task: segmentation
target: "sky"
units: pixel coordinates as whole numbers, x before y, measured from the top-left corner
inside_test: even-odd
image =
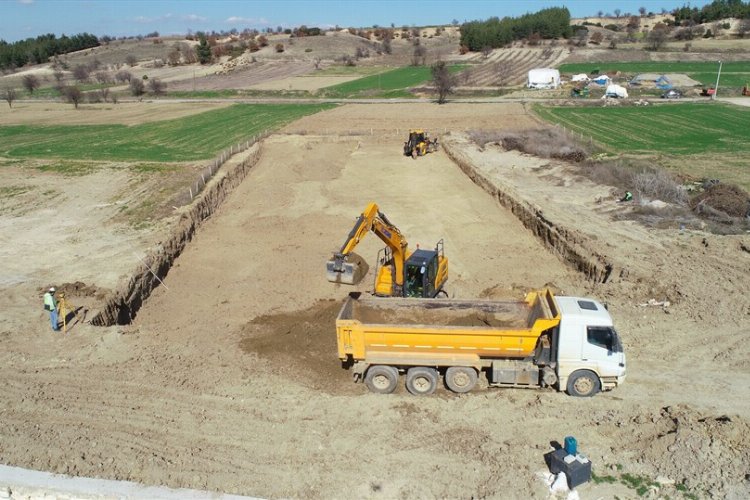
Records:
[[[492,17],[517,16],[547,7],[567,6],[573,17],[595,16],[598,11],[614,14],[615,10],[636,14],[641,6],[658,14],[663,8],[670,11],[687,3],[698,8],[711,0],[577,0],[573,1],[535,0],[479,0],[473,1],[451,0],[412,1],[394,0],[308,0],[278,0],[272,1],[250,0],[217,0],[213,1],[177,0],[0,0],[0,39],[11,42],[48,33],[69,35],[86,32],[99,36],[130,36],[158,31],[161,35],[184,34],[189,30],[195,31],[259,29],[305,25],[324,28],[336,26],[347,27],[390,26],[392,22],[397,27],[448,24],[455,20],[461,22]]]

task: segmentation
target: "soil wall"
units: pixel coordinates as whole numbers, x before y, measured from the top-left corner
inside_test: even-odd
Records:
[[[174,262],[190,241],[201,223],[213,214],[242,181],[261,156],[261,144],[259,143],[250,148],[245,159],[235,164],[228,162],[229,167],[223,176],[216,176],[203,191],[200,198],[194,202],[188,212],[181,215],[169,238],[152,249],[133,272],[128,282],[121,285],[107,298],[103,307],[91,320],[91,324],[97,326],[107,326],[129,324],[152,291],[165,278]]]
[[[612,274],[614,269],[612,262],[605,256],[597,252],[588,246],[585,237],[577,232],[555,224],[545,217],[541,209],[525,201],[514,194],[512,189],[507,186],[499,185],[489,179],[461,154],[458,147],[454,147],[449,140],[444,140],[442,146],[448,156],[471,180],[499,202],[503,206],[511,211],[523,224],[529,230],[544,243],[546,247],[554,251],[566,262],[591,280],[598,283],[606,283]]]

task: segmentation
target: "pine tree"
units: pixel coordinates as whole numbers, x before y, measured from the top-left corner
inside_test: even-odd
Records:
[[[211,49],[204,34],[201,34],[199,44],[196,49],[197,58],[200,64],[207,64],[211,62],[212,58]]]

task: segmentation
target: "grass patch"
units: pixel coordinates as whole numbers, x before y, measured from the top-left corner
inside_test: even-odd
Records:
[[[611,62],[562,64],[559,68],[560,72],[568,74],[585,73],[590,74],[597,71],[601,74],[618,71],[630,75],[641,73],[683,73],[700,82],[704,85],[715,85],[718,68],[718,62],[667,62],[645,61],[643,62]],[[722,69],[719,88],[723,86],[740,87],[750,83],[750,61],[740,61],[738,62],[726,62],[722,64]]]
[[[44,162],[36,165],[35,168],[42,172],[50,172],[68,176],[84,176],[92,173],[101,167],[101,164],[94,162],[70,161],[62,160],[60,161]]]
[[[12,185],[10,186],[0,186],[0,198],[11,198],[25,193],[30,191],[32,187],[20,185]]]
[[[432,77],[430,66],[409,66],[399,68],[347,82],[323,88],[319,91],[318,95],[326,97],[341,98],[365,98],[382,97],[387,98],[412,96],[407,89],[428,82]],[[456,73],[464,69],[465,65],[454,65],[449,68],[452,73]]]
[[[386,72],[391,68],[376,66],[332,66],[304,76],[316,77],[317,76],[366,76]]]
[[[172,120],[140,124],[135,126],[115,125],[40,126],[34,125],[0,126],[1,155],[12,157],[59,158],[76,159],[159,162],[172,162],[208,159],[221,150],[266,130],[274,130],[303,116],[335,107],[331,104],[237,104],[230,107]]]
[[[550,122],[563,125],[569,130],[593,139],[611,151],[648,154],[655,152],[676,155],[685,155],[731,151],[735,153],[750,152],[750,108],[745,108],[714,103],[687,103],[682,104],[641,107],[552,107],[534,106],[537,114]]]

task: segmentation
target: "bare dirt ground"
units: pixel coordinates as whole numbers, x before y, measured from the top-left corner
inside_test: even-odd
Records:
[[[287,90],[316,91],[322,88],[347,82],[361,78],[359,75],[353,76],[317,76],[312,75],[293,77],[289,77],[277,80],[268,81],[251,86],[250,88],[260,90]]]
[[[4,303],[23,293],[28,303],[4,311],[0,331],[0,463],[59,472],[272,497],[367,498],[546,497],[548,489],[539,477],[550,442],[574,434],[600,476],[624,472],[681,483],[700,496],[746,498],[750,492],[746,476],[750,461],[747,331],[750,306],[742,288],[748,279],[748,237],[720,237],[677,229],[657,231],[613,219],[623,207],[613,202],[609,189],[577,179],[564,164],[489,148],[482,152],[459,135],[444,137],[453,152],[512,193],[538,205],[548,218],[612,261],[615,272],[607,284],[591,284],[528,232],[517,218],[469,180],[442,151],[414,161],[401,155],[402,139],[391,135],[395,126],[467,128],[536,126],[520,105],[449,106],[411,105],[350,105],[299,121],[265,142],[261,160],[219,211],[203,227],[130,326],[99,329],[80,324],[67,336],[52,335],[40,307],[39,288],[50,279],[72,282],[83,273],[101,287],[98,273],[121,266],[98,263],[82,251],[78,267],[64,268],[27,261],[39,274],[0,289]],[[373,199],[414,244],[430,246],[443,237],[451,268],[447,290],[455,297],[521,297],[526,290],[549,285],[566,294],[591,294],[606,301],[624,338],[629,364],[629,380],[615,391],[584,400],[549,391],[479,389],[461,397],[442,390],[428,399],[409,396],[402,387],[391,396],[375,396],[353,383],[336,359],[333,321],[343,297],[353,288],[327,283],[323,265],[348,232],[357,214]],[[579,488],[585,497],[637,496],[623,485],[602,483]],[[372,263],[380,245],[376,238],[363,241],[356,251]],[[18,244],[8,229],[6,262],[32,250]],[[670,308],[640,307],[651,298],[671,300]],[[661,494],[680,497],[674,487],[663,483]],[[371,289],[371,274],[355,290]],[[369,132],[346,137],[347,128]],[[64,241],[58,251],[73,253]]]

